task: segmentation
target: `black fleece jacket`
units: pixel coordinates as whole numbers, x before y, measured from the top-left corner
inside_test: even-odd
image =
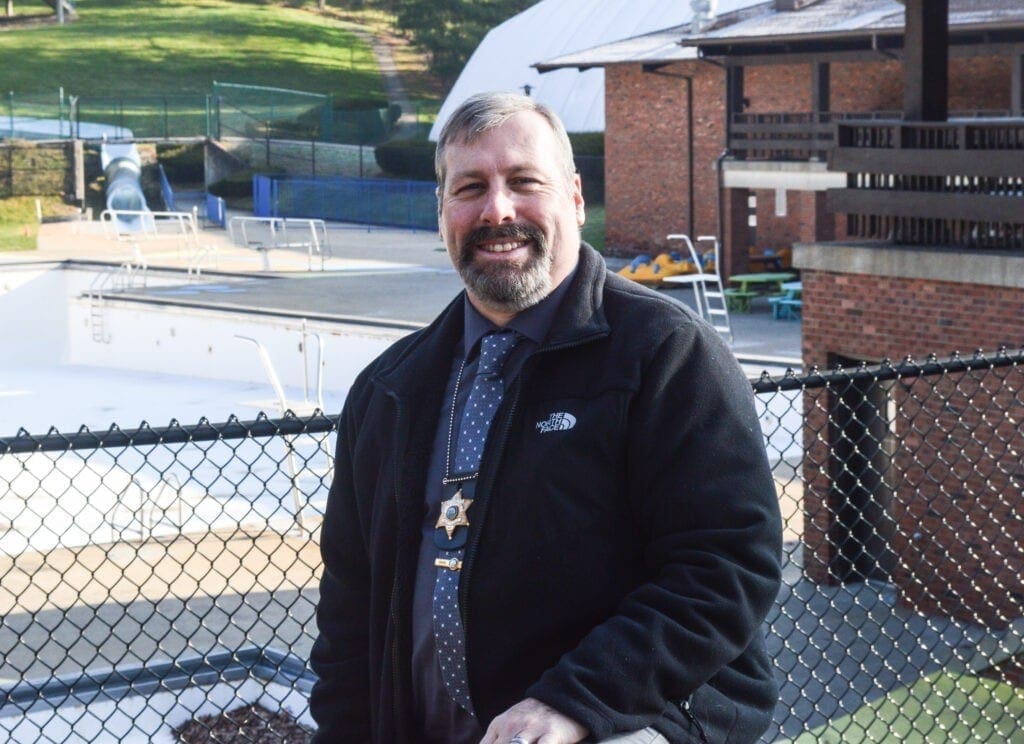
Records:
[[[762,623],[780,585],[781,520],[749,383],[714,330],[676,303],[607,272],[600,256],[584,244],[578,269],[545,343],[528,359],[494,419],[481,467],[460,588],[471,692],[482,726],[524,697],[535,697],[588,727],[594,740],[652,725],[672,742],[754,742],[768,725],[778,692],[764,647]],[[324,571],[317,615],[320,633],[310,657],[319,680],[313,691],[310,709],[320,728],[314,742],[417,743],[411,721],[410,616],[426,473],[452,351],[462,332],[462,294],[430,326],[399,341],[360,374],[349,393],[340,423],[334,478],[321,536]]]

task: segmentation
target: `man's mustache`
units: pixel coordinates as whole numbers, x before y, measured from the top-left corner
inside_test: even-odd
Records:
[[[486,226],[475,229],[466,236],[461,246],[461,253],[463,260],[470,260],[476,245],[482,242],[503,240],[522,241],[529,241],[533,243],[535,252],[540,250],[545,243],[544,233],[538,228],[528,224],[512,224],[493,227]]]

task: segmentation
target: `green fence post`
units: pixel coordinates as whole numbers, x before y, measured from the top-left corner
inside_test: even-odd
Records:
[[[9,135],[12,139],[14,136],[14,92],[10,90],[8,95],[9,107]]]
[[[333,134],[334,106],[333,94],[328,94],[327,100],[326,125],[323,129],[324,133],[322,137],[323,141],[333,142],[334,140]]]
[[[168,139],[168,105],[167,96],[162,96],[163,104],[163,118],[164,128],[163,126],[164,134],[164,140]]]
[[[205,135],[208,140],[212,137],[211,122],[211,94],[205,94]]]

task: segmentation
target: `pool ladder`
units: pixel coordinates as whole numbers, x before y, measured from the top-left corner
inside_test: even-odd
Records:
[[[326,435],[320,438],[306,434],[284,435],[290,480],[290,490],[295,510],[294,517],[299,532],[311,533],[312,528],[307,528],[304,519],[306,508],[313,507],[322,518],[322,509],[310,503],[312,492],[324,487],[325,482],[329,482],[333,466],[333,455],[328,444],[329,439]],[[303,370],[303,398],[301,402],[288,401],[272,360],[264,345],[255,338],[236,334],[236,338],[252,343],[256,347],[265,371],[277,398],[282,418],[290,413],[300,416],[308,416],[323,412],[323,374],[325,367],[322,336],[307,332],[306,319],[301,319],[301,347]],[[312,385],[310,378],[310,338],[316,343],[316,357]],[[300,484],[304,480],[313,481],[315,485],[309,494],[305,494]],[[310,463],[322,454],[327,466],[317,468]],[[311,398],[310,392],[315,390],[315,398]]]
[[[106,327],[104,309],[105,305],[104,294],[107,290],[121,291],[132,288],[146,286],[148,266],[137,244],[133,246],[135,256],[134,260],[128,260],[115,267],[110,267],[94,277],[86,294],[89,301],[89,322],[93,342],[110,344],[111,337]]]
[[[717,332],[730,343],[735,343],[726,298],[721,280],[719,246],[716,236],[697,236],[697,242],[712,242],[714,268],[711,272],[704,269],[706,262],[702,262],[694,245],[687,234],[668,234],[666,240],[682,240],[686,244],[691,260],[697,269],[697,273],[672,278],[673,283],[691,283],[693,290],[697,312],[714,327]]]

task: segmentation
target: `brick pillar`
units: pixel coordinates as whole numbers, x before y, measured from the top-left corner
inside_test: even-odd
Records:
[[[723,234],[721,250],[721,265],[720,272],[724,280],[734,274],[746,272],[748,265],[748,255],[750,230],[748,222],[748,189],[728,188],[722,190]]]
[[[832,241],[836,239],[836,215],[827,209],[827,203],[826,192],[822,191],[814,192],[814,202],[813,206],[814,212],[814,233],[813,240],[817,242]]]

